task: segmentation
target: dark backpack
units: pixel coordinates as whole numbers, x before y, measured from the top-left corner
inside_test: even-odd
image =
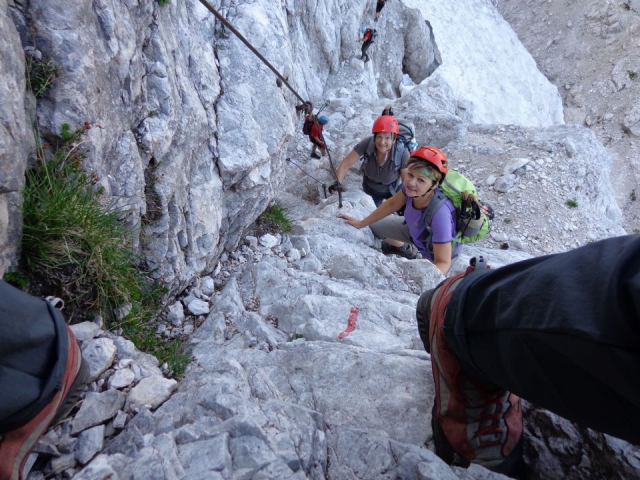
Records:
[[[314,123],[315,119],[316,121],[316,116],[314,115],[310,115],[305,119],[302,130],[303,134],[308,135],[311,133],[311,128]]]
[[[413,123],[405,120],[398,119],[399,129],[399,133],[396,141],[400,143],[410,152],[417,147],[417,143],[415,137],[415,127]]]

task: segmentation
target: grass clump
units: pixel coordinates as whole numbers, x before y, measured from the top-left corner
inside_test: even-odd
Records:
[[[59,144],[53,147],[44,145],[38,149],[38,166],[27,171],[23,197],[22,263],[36,294],[55,294],[66,299],[65,317],[73,324],[84,319],[90,314],[99,314],[104,318],[106,328],[119,328],[142,350],[157,356],[161,362],[168,362],[174,375],[181,374],[189,358],[181,353],[181,343],[167,344],[155,335],[153,320],[161,306],[164,290],[152,282],[141,260],[131,247],[135,231],[123,221],[125,213],[103,198],[103,190],[95,173],[90,173],[83,168],[84,152],[84,136],[91,127],[87,122],[80,129],[73,130],[66,124],[62,125]],[[114,309],[126,304],[131,304],[131,312],[122,320],[115,319]]]
[[[574,199],[569,199],[564,203],[570,208],[577,208],[578,206],[578,202]]]
[[[286,213],[286,209],[278,203],[275,203],[268,207],[260,216],[258,220],[259,223],[264,223],[273,225],[276,229],[282,233],[289,233],[292,229],[292,224]]]
[[[55,64],[51,61],[40,60],[31,55],[26,55],[26,76],[29,88],[37,98],[43,97],[52,84],[55,79],[59,77],[62,71],[62,67]]]
[[[81,163],[85,156],[82,146],[82,137],[91,126],[87,124],[79,130],[72,131],[68,124],[63,124],[61,134],[62,142],[48,156],[44,146],[40,151],[38,166],[27,171],[24,191],[22,249],[24,263],[33,278],[46,278],[48,282],[63,285],[66,295],[73,295],[75,306],[82,310],[99,312],[109,321],[111,309],[123,303],[131,303],[132,299],[141,292],[144,282],[135,269],[136,256],[128,246],[131,233],[120,220],[122,213],[110,205],[101,203],[102,189],[98,184],[98,177],[85,171]]]
[[[158,3],[160,7],[164,7],[168,5],[170,5],[169,4],[171,0],[158,0]]]
[[[21,290],[25,290],[28,286],[29,282],[26,276],[19,272],[8,272],[4,274],[4,280],[11,285]]]

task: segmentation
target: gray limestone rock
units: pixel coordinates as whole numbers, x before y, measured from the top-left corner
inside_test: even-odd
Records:
[[[181,302],[176,302],[168,307],[167,320],[169,322],[173,325],[177,327],[181,326],[184,321],[185,317],[184,310]]]
[[[136,409],[144,406],[148,406],[152,409],[156,408],[167,400],[171,394],[177,387],[177,382],[172,379],[167,379],[160,376],[150,376],[140,380],[136,386],[132,388],[127,397],[127,409]]]
[[[108,390],[101,393],[88,392],[78,412],[72,422],[72,433],[75,434],[102,423],[113,418],[124,405],[126,394],[115,390]]]
[[[87,464],[102,448],[104,439],[104,433],[105,429],[104,425],[98,425],[98,426],[82,431],[78,437],[78,441],[75,448],[75,458],[83,465]]]
[[[135,378],[135,374],[131,370],[126,368],[116,370],[113,374],[108,380],[108,385],[110,389],[122,389],[132,384]]]
[[[71,329],[79,342],[83,343],[93,339],[97,335],[100,330],[99,326],[96,323],[87,321],[76,324],[70,326]]]
[[[89,341],[84,347],[82,354],[89,367],[90,381],[94,380],[103,372],[113,364],[117,349],[114,343],[111,339],[102,337]]]
[[[210,310],[208,302],[198,299],[194,299],[188,303],[187,307],[190,313],[194,315],[204,315],[208,314]]]

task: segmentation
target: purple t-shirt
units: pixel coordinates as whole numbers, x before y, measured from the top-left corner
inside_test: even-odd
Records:
[[[456,235],[456,212],[453,203],[448,199],[437,209],[432,218],[431,227],[432,234],[431,243],[447,243],[452,241]],[[423,258],[427,258],[433,261],[432,245],[425,245],[420,239],[426,233],[426,226],[420,222],[424,209],[418,209],[413,206],[413,199],[407,197],[406,207],[404,213],[404,217],[414,244],[422,254]],[[452,257],[457,255],[460,249],[459,245],[455,245],[452,253]],[[406,191],[403,184],[402,190],[406,197]]]

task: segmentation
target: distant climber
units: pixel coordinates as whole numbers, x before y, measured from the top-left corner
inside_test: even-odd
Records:
[[[423,212],[433,202],[439,202],[443,194],[439,187],[448,171],[446,155],[434,147],[419,147],[409,159],[407,172],[400,190],[363,220],[359,220],[343,214],[337,216],[358,229],[369,226],[375,237],[383,240],[382,249],[388,253],[394,253],[409,259],[417,258],[416,247],[424,259],[429,259],[444,275],[450,269],[452,259],[460,253],[460,246],[456,241],[456,210],[452,202],[447,198],[442,201],[441,207],[436,210],[431,219],[431,223],[427,225],[423,220]],[[404,217],[393,214],[405,205]],[[381,118],[394,118],[386,116]]]
[[[362,158],[363,188],[364,192],[371,196],[376,206],[380,205],[384,200],[392,197],[399,189],[409,156],[408,150],[397,146],[396,140],[399,129],[397,120],[390,116],[381,116],[375,120],[372,129],[373,136],[369,136],[358,143],[354,148],[342,161],[336,170],[337,182],[329,187],[329,194],[341,188],[341,184],[349,168],[353,166],[358,160]]]
[[[386,1],[387,0],[377,0],[375,17],[374,20],[376,22],[378,21],[381,11],[385,5]]]
[[[323,134],[322,134],[324,126],[328,123],[328,119],[325,115],[316,116],[312,114],[308,114],[305,118],[305,123],[303,128],[303,132],[307,133],[313,145],[310,155],[313,158],[321,159],[321,156],[317,154],[317,148],[320,148],[322,157],[326,156],[326,146],[324,140]]]
[[[367,52],[369,48],[374,42],[377,35],[377,30],[364,27],[361,28],[362,37],[360,41],[362,42],[361,53],[361,58],[365,63],[369,61],[370,57],[368,56]]]

